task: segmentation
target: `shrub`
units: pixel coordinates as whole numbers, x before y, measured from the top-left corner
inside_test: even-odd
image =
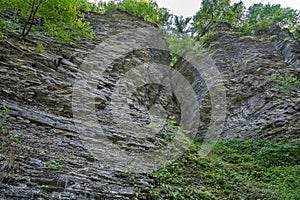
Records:
[[[148,21],[154,23],[158,25],[162,25],[164,19],[164,15],[162,11],[158,6],[158,5],[155,1],[151,0],[150,1],[146,0],[124,0],[117,3],[116,3],[112,1],[108,2],[108,3],[106,7],[106,13],[110,13],[117,9],[128,12],[134,16],[142,18],[146,21]]]
[[[89,23],[84,21],[84,15],[79,9],[82,4],[85,0],[1,0],[0,5],[0,12],[10,17],[11,21],[17,24],[21,24],[20,37],[25,38],[29,34],[32,29],[33,25],[38,25],[49,34],[65,41],[76,39],[80,40],[82,36],[83,37],[91,38],[93,35],[93,33],[89,26]]]

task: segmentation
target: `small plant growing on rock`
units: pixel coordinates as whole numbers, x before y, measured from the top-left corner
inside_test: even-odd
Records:
[[[292,90],[300,85],[300,83],[298,79],[294,77],[290,76],[282,76],[278,74],[272,74],[270,77],[271,80],[276,81],[278,85],[283,91],[283,92],[287,93],[292,91]]]
[[[2,33],[0,31],[0,39],[6,39],[6,36]]]
[[[63,169],[63,165],[65,161],[65,160],[66,159],[62,158],[58,160],[53,159],[49,159],[47,162],[47,163],[52,169],[60,171]]]
[[[39,53],[43,53],[45,49],[45,47],[41,44],[37,44],[36,49],[37,52]]]

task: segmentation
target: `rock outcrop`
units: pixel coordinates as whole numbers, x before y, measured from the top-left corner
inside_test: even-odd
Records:
[[[121,88],[130,87],[129,80],[143,80],[136,77],[153,77],[153,66],[168,65],[171,59],[165,41],[159,38],[154,41],[142,41],[145,48],[131,50],[122,57],[116,55],[120,49],[112,48],[106,44],[122,45],[122,37],[115,41],[110,40],[112,36],[140,28],[151,29],[154,25],[120,12],[116,12],[112,15],[89,14],[88,18],[96,34],[93,40],[65,46],[59,44],[42,34],[33,36],[24,44],[18,41],[6,40],[0,41],[0,103],[9,109],[6,121],[3,125],[8,131],[1,135],[0,164],[0,199],[133,199],[139,193],[147,193],[153,181],[147,173],[126,169],[126,160],[121,155],[117,161],[118,152],[111,149],[117,146],[119,151],[142,155],[146,152],[155,152],[173,136],[156,134],[155,129],[160,126],[161,130],[172,133],[177,126],[183,113],[179,100],[167,87],[162,87],[164,80],[169,80],[170,74],[168,70],[159,75],[157,84],[150,84],[146,81],[139,83],[144,87],[134,87],[129,98],[115,97],[116,87],[120,88],[117,93],[125,92]],[[261,39],[221,31],[209,41],[212,59],[222,75],[226,91],[227,116],[221,138],[225,139],[234,137],[251,138],[261,137],[282,139],[299,138],[300,122],[300,108],[299,85],[287,89],[277,80],[271,78],[272,74],[299,79],[300,42],[288,35],[285,30],[275,29],[273,33]],[[199,77],[192,67],[185,60],[175,66],[190,82],[200,104],[200,126],[197,134],[200,139],[205,134],[211,119],[211,96],[203,78]],[[81,114],[89,121],[83,110],[75,108],[79,107],[95,107],[96,120],[102,128],[99,138],[105,136],[110,143],[100,144],[89,138],[83,139],[77,124],[84,123],[85,118],[75,117]],[[102,73],[99,79],[87,79],[97,74],[90,76],[87,68],[93,65],[98,66],[106,62],[108,58],[113,59]],[[74,86],[78,80],[86,79],[86,91],[83,85],[79,85],[87,97],[85,102],[74,97]],[[171,117],[170,125],[164,125],[159,118],[151,119],[149,112],[159,117]],[[153,124],[154,135],[137,134]],[[44,52],[37,52],[36,44],[42,44],[45,48]],[[138,161],[130,160],[129,167],[137,163],[137,168],[142,167]],[[194,116],[196,108],[192,108],[188,113]],[[130,76],[122,82],[123,78],[130,70]],[[108,157],[112,158],[111,163],[102,161],[108,161]],[[147,199],[147,196],[139,196],[140,199]],[[94,102],[89,102],[87,98],[93,98]],[[110,149],[101,153],[96,151]],[[106,54],[101,52],[106,47]],[[98,50],[102,50],[99,54],[94,53]],[[112,41],[99,45],[107,40]],[[89,85],[93,90],[87,90]]]
[[[300,123],[298,103],[299,105],[299,82],[300,76],[299,71],[300,51],[300,45],[299,41],[295,39],[285,30],[275,28],[272,32],[260,39],[228,33],[224,34],[220,33],[216,38],[216,44],[211,48],[214,52],[213,57],[226,82],[228,106],[227,119],[223,134],[223,138],[239,137],[246,138],[255,138],[259,137],[263,138],[276,139],[299,138]],[[286,79],[293,78],[298,84],[293,85],[290,89]],[[278,79],[271,77],[277,74],[277,77],[285,77],[285,83],[281,83]]]
[[[103,41],[113,35],[136,28],[154,27],[153,25],[123,13],[116,12],[111,16],[92,14],[88,15],[96,35],[93,41],[85,41],[67,46],[62,45],[43,35],[35,35],[28,39],[29,43],[24,44],[10,41],[1,41],[1,73],[0,77],[1,81],[1,104],[9,109],[5,125],[12,136],[1,135],[1,140],[7,141],[1,149],[0,160],[1,164],[0,181],[1,199],[117,199],[130,199],[135,197],[135,188],[132,180],[133,176],[126,175],[125,169],[115,169],[105,168],[85,146],[79,136],[73,121],[72,100],[73,85],[81,70],[80,66],[90,51]],[[109,92],[113,92],[113,87],[117,80],[119,71],[124,69],[121,65],[126,61],[129,67],[132,60],[138,63],[151,58],[151,52],[131,52],[126,59],[115,60],[114,67],[123,69],[113,69],[112,79],[99,83],[98,87],[104,88],[108,96],[103,98],[109,98]],[[41,53],[36,52],[36,44],[41,44],[45,47],[45,51]],[[140,179],[137,174],[137,178],[147,185],[148,181],[146,176],[141,175]],[[99,96],[97,102],[100,110],[105,104]],[[117,141],[118,137],[116,133],[111,137]],[[17,138],[18,142],[13,142],[8,139]],[[109,121],[109,117],[103,120]]]

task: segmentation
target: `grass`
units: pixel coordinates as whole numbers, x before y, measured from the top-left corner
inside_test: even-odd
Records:
[[[300,199],[300,145],[299,141],[291,143],[281,143],[263,140],[250,141],[234,140],[218,142],[214,150],[206,158],[199,158],[197,152],[200,145],[193,144],[188,152],[182,158],[166,167],[152,174],[152,176],[155,180],[148,195],[152,199],[201,199],[205,200],[216,199],[291,199],[295,200]]]

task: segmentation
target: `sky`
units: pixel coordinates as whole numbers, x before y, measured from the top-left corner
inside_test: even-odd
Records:
[[[160,7],[165,7],[172,11],[174,14],[178,15],[182,15],[186,17],[189,16],[193,16],[199,10],[201,2],[201,0],[156,0],[156,1]],[[260,3],[260,2],[264,4],[270,3],[271,4],[281,4],[282,7],[290,7],[294,9],[300,10],[300,0],[242,0],[246,6],[247,7],[248,7],[255,3]],[[232,3],[238,2],[241,0],[231,0]]]
[[[185,17],[192,16],[196,14],[196,13],[200,8],[201,0],[156,0],[157,4],[158,3],[159,7],[164,7],[169,9],[172,13],[180,16],[181,15]],[[248,7],[255,3],[260,3],[260,2],[264,4],[270,3],[271,4],[281,4],[282,7],[290,7],[294,9],[300,10],[300,0],[242,0],[246,6],[247,7]],[[232,3],[238,2],[241,0],[231,0]],[[96,0],[88,0],[92,2],[98,1]],[[109,1],[107,0],[102,0],[105,1]]]

